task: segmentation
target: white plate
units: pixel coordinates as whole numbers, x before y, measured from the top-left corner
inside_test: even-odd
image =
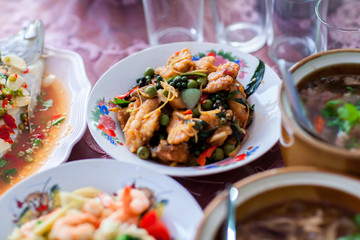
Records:
[[[57,76],[60,81],[62,81],[68,90],[71,98],[67,125],[70,126],[66,136],[63,136],[58,142],[58,144],[52,154],[47,159],[46,163],[41,167],[40,171],[53,167],[54,167],[67,160],[73,147],[80,139],[83,135],[86,129],[85,106],[91,89],[91,85],[87,77],[83,61],[80,55],[72,51],[56,49],[48,47],[45,52],[47,56],[45,59],[46,67],[46,71]]]
[[[266,65],[264,78],[262,83],[255,93],[248,99],[251,104],[255,104],[255,110],[254,119],[249,129],[249,138],[243,146],[237,158],[229,158],[206,166],[186,167],[171,167],[151,161],[139,159],[137,155],[132,153],[121,143],[125,142],[124,137],[116,117],[116,113],[108,112],[108,102],[118,95],[126,93],[135,84],[135,80],[143,75],[144,70],[148,67],[154,68],[164,65],[169,57],[175,52],[184,48],[188,48],[193,56],[202,53],[206,54],[213,50],[218,54],[227,53],[227,57],[233,57],[239,60],[241,67],[238,78],[243,85],[247,85],[255,70],[259,63],[259,59],[251,55],[225,45],[207,43],[185,42],[179,43],[167,44],[147,49],[132,55],[112,66],[98,81],[91,92],[87,108],[87,120],[90,131],[96,141],[105,152],[117,160],[130,162],[149,167],[160,172],[174,176],[194,176],[211,174],[225,171],[245,165],[258,158],[268,151],[278,140],[280,135],[280,122],[281,122],[278,99],[281,81],[277,75],[270,67]],[[101,115],[109,121],[116,125],[116,129],[108,135],[97,127],[98,120]]]
[[[199,224],[203,216],[203,212],[198,204],[194,199],[181,185],[171,178],[148,169],[137,165],[112,160],[100,159],[89,159],[64,164],[54,168],[42,172],[28,178],[11,189],[0,198],[0,211],[1,215],[0,234],[0,239],[5,239],[11,232],[15,225],[12,221],[16,219],[14,215],[18,216],[26,206],[26,203],[20,209],[18,206],[18,201],[22,201],[31,193],[38,191],[47,191],[56,184],[60,187],[60,190],[71,191],[81,187],[90,186],[96,187],[108,193],[112,193],[119,189],[132,184],[145,187],[152,189],[157,200],[167,200],[168,202],[164,210],[162,219],[169,230],[172,237],[176,239],[194,239]]]

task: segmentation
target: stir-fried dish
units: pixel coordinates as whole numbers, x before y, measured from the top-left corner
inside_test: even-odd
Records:
[[[239,222],[237,226],[237,240],[256,240],[260,239],[275,240],[290,240],[294,239],[301,240],[354,240],[360,238],[360,216],[345,208],[326,202],[314,202],[299,200],[284,203],[264,209]]]
[[[237,78],[240,67],[237,63],[230,61],[215,67],[215,56],[206,56],[195,61],[187,48],[173,54],[164,65],[154,69],[149,67],[145,70],[144,75],[136,80],[136,84],[129,92],[115,97],[111,102],[117,106],[110,110],[116,112],[125,137],[125,144],[130,151],[137,154],[141,159],[150,159],[175,166],[205,165],[237,154],[246,138],[247,128],[251,122],[254,109],[247,100],[248,94]],[[259,84],[258,80],[253,83]]]
[[[341,64],[318,70],[303,79],[303,85],[300,94],[311,120],[312,120],[317,131],[324,139],[328,139],[329,142],[339,147],[349,149],[360,149],[360,73],[358,64]]]
[[[45,211],[39,216],[32,214],[36,217],[28,221],[19,221],[18,225],[7,239],[10,240],[68,240],[72,239],[95,240],[170,240],[170,235],[168,229],[160,219],[165,203],[157,202],[152,191],[147,188],[137,188],[128,186],[111,195],[103,192],[96,188],[90,187],[81,188],[71,192],[67,192],[56,190],[52,192],[51,197],[55,206],[50,206],[50,211]],[[27,198],[45,198],[41,201],[49,202],[50,199],[44,200],[48,196],[37,192],[28,196]]]

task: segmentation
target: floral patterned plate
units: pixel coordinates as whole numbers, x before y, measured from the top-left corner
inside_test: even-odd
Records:
[[[140,159],[137,155],[130,152],[124,144],[124,137],[115,113],[108,111],[112,107],[109,102],[115,96],[126,93],[135,84],[135,80],[143,74],[144,70],[148,67],[154,68],[164,65],[169,57],[175,52],[184,48],[188,48],[192,54],[194,58],[200,58],[210,54],[216,57],[216,64],[228,61],[233,61],[238,63],[241,68],[237,79],[245,86],[249,83],[260,61],[259,59],[251,55],[225,45],[207,43],[185,42],[181,42],[152,47],[130,56],[119,62],[113,66],[102,76],[94,87],[90,95],[87,110],[87,120],[90,131],[96,141],[105,152],[117,160],[129,162],[145,166],[163,173],[174,176],[196,176],[217,173],[243,166],[253,161],[264,154],[278,141],[280,134],[280,123],[281,121],[278,103],[278,97],[281,84],[281,81],[277,75],[269,66],[265,65],[265,70],[263,80],[255,93],[251,95],[248,99],[251,105],[255,104],[254,120],[248,129],[249,137],[236,157],[230,158],[208,165],[203,166],[181,167],[173,167],[161,164],[153,161]]]
[[[106,159],[89,159],[64,164],[42,172],[32,176],[21,182],[0,197],[0,210],[1,214],[0,239],[6,239],[10,234],[16,225],[26,221],[28,216],[37,215],[47,211],[53,206],[58,204],[58,190],[71,191],[83,187],[92,186],[108,193],[115,193],[117,190],[134,184],[137,187],[146,187],[154,191],[154,195],[157,201],[160,201],[165,204],[162,219],[170,231],[170,235],[176,239],[194,239],[199,224],[203,216],[203,211],[193,197],[181,185],[171,178],[146,168],[137,165]]]

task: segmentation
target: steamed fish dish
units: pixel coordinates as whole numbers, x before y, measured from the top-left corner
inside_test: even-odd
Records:
[[[1,93],[0,98],[0,156],[2,156],[10,149],[16,138],[21,131],[29,130],[29,118],[34,110],[35,104],[37,95],[40,93],[40,89],[45,67],[42,59],[39,59],[34,63],[28,66],[21,58],[15,55],[7,55],[0,58],[0,89]]]
[[[136,80],[136,85],[128,92],[116,97],[110,102],[115,106],[110,110],[116,112],[125,137],[125,144],[130,151],[137,154],[141,159],[150,159],[174,166],[189,166],[209,164],[237,154],[247,137],[247,128],[251,122],[254,108],[246,99],[253,92],[244,87],[237,79],[240,67],[236,62],[228,61],[216,67],[215,62],[215,56],[209,55],[195,61],[187,48],[173,54],[164,65],[154,69],[149,67],[145,71],[144,75]],[[261,60],[258,68],[262,70],[262,76],[254,80],[252,84],[258,84],[262,80],[264,66]]]
[[[46,199],[47,204],[42,208],[47,210],[40,213],[37,211],[31,212],[31,209],[22,215],[27,220],[19,219],[18,225],[7,239],[10,240],[68,240],[72,239],[95,240],[171,240],[170,235],[167,228],[160,218],[163,210],[165,206],[163,202],[157,202],[153,193],[149,188],[138,188],[127,186],[125,188],[118,190],[115,194],[111,195],[92,187],[87,187],[76,190],[72,192],[65,192],[61,191],[57,188],[52,188],[50,205],[48,195],[38,192],[29,195],[28,198],[36,201],[36,196]]]
[[[58,80],[55,75],[47,71],[45,64],[46,57],[43,53],[43,42],[44,35],[43,30],[43,26],[40,20],[35,20],[22,29],[16,34],[8,39],[0,41],[0,158],[0,195],[18,181],[37,170],[40,166],[44,165],[51,155],[63,130],[62,126],[68,111],[67,107],[70,105],[67,101],[70,99],[65,88]]]

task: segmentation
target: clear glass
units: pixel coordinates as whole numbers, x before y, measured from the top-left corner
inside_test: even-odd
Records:
[[[253,52],[261,48],[265,44],[266,38],[266,20],[267,16],[266,5],[266,0],[210,0],[217,41],[219,43],[230,45],[239,49],[245,52]]]
[[[317,51],[319,52],[331,49],[344,48],[360,48],[360,0],[319,0],[316,6],[317,24]]]
[[[148,36],[150,45],[155,45],[174,42],[187,41],[196,41],[200,42],[203,41],[203,18],[204,4],[203,0],[143,0],[143,4]]]
[[[269,20],[268,37],[267,42],[269,55],[275,62],[279,59],[284,59],[287,63],[288,67],[302,59],[312,54],[316,53],[316,19],[315,10],[316,0],[270,0],[268,10]]]

